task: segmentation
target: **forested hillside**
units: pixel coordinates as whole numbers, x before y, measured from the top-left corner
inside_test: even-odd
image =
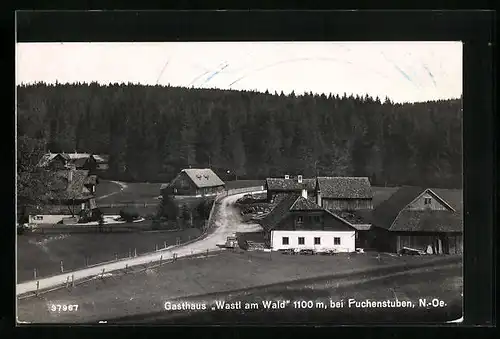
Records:
[[[397,104],[367,97],[346,97],[318,95],[284,95],[264,93],[132,85],[119,85],[101,86],[93,84],[55,85],[38,84],[18,87],[18,135],[39,139],[46,144],[46,149],[55,152],[84,152],[110,154],[110,168],[108,176],[123,180],[154,181],[169,181],[182,167],[210,166],[223,173],[229,170],[240,178],[256,179],[287,174],[323,175],[370,176],[373,185],[398,185],[407,184],[438,187],[461,187],[462,163],[461,125],[462,121],[461,100],[453,100],[411,104]]]

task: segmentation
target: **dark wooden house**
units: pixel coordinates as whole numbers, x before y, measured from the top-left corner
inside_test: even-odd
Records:
[[[463,246],[462,236],[463,228],[463,207],[462,190],[454,190],[411,187],[402,187],[373,210],[372,221],[374,240],[374,244],[379,250],[399,253],[403,248],[407,248],[419,250],[434,254],[462,254]]]
[[[83,211],[90,215],[97,210],[97,205],[95,201],[95,188],[97,184],[97,177],[94,175],[90,175],[88,171],[84,170],[75,170],[68,169],[56,171],[51,178],[50,191],[46,193],[43,203],[38,206],[31,206],[30,222],[47,223],[56,223],[62,220],[65,216],[78,215]]]
[[[316,180],[314,179],[305,179],[300,175],[296,177],[285,176],[285,178],[267,178],[265,185],[265,190],[267,190],[267,198],[269,202],[274,203],[278,198],[278,200],[290,194],[301,194],[302,190],[306,190],[308,195],[308,199],[315,200]]]
[[[273,209],[267,216],[260,220],[260,222],[265,232],[265,238],[270,243],[272,250],[293,249],[314,249],[318,250],[325,249],[335,249],[340,252],[351,252],[355,250],[355,234],[356,230],[342,219],[318,205],[309,199],[305,189],[302,194],[291,193],[284,197]]]
[[[373,194],[369,180],[367,177],[318,177],[316,187],[316,202],[327,210],[336,212],[341,211],[347,211],[370,210],[373,208],[372,203]]]
[[[223,181],[210,169],[183,169],[168,185],[162,185],[161,190],[162,195],[169,195],[200,196],[214,196],[223,191],[224,191],[225,185]]]

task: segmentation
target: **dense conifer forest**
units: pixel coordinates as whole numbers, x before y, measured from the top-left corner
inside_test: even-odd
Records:
[[[410,104],[396,104],[388,100],[361,96],[267,93],[123,84],[103,86],[96,84],[39,84],[18,86],[17,99],[17,134],[25,140],[33,140],[52,152],[83,152],[109,154],[110,168],[106,176],[119,180],[161,182],[169,181],[180,169],[190,167],[213,167],[225,180],[244,179],[261,179],[271,176],[294,175],[369,176],[373,185],[418,185],[430,187],[460,188],[462,180],[462,99]]]

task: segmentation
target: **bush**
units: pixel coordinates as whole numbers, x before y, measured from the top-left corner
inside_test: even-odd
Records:
[[[128,208],[120,210],[120,214],[119,212],[121,218],[128,222],[130,222],[139,218],[139,214],[137,210],[131,208]]]

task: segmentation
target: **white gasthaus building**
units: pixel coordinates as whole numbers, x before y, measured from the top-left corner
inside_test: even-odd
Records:
[[[307,190],[303,189],[302,194],[291,194],[287,196],[264,218],[260,222],[266,233],[267,239],[270,243],[272,250],[293,249],[297,250],[304,249],[313,249],[317,251],[330,250],[334,250],[338,252],[355,252],[356,229],[350,223],[315,203],[307,197]]]

